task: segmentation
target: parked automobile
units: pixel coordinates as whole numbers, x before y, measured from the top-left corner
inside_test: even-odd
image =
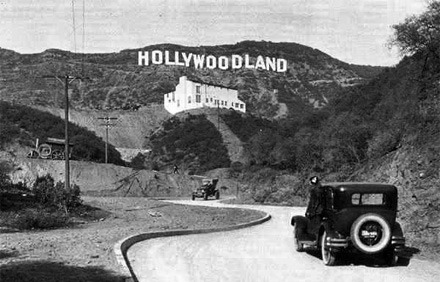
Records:
[[[315,177],[312,182],[320,198],[312,200],[320,203],[310,203],[305,216],[292,216],[291,225],[293,226],[294,244],[297,251],[303,251],[307,247],[314,247],[320,249],[324,264],[330,266],[336,263],[339,255],[346,252],[359,252],[369,256],[379,256],[390,265],[409,265],[409,258],[402,255],[402,251],[405,246],[405,240],[401,226],[396,220],[398,200],[397,188],[393,185],[373,183],[361,183],[349,182],[327,183],[320,184]],[[319,213],[313,213],[315,208],[319,209]]]
[[[220,198],[220,193],[216,186],[219,180],[216,178],[206,178],[202,180],[202,185],[195,190],[192,194],[192,200],[196,200],[194,199],[200,197],[207,201],[208,197],[214,196],[216,200]]]

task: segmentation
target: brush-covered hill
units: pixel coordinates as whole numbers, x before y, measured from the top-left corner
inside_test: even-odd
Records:
[[[151,153],[147,159],[153,169],[157,170],[170,169],[176,164],[182,173],[195,174],[202,174],[212,169],[229,167],[231,162],[221,134],[213,123],[209,121],[205,114],[196,114],[198,115],[187,114],[179,117],[175,116],[165,121],[162,128],[154,133],[149,139],[149,144],[152,149]]]
[[[41,144],[49,138],[64,139],[65,125],[64,120],[49,113],[45,112],[23,105],[13,105],[7,102],[0,101],[0,153],[11,146],[17,146],[21,149],[18,157],[25,157],[31,148],[35,148],[37,138]],[[105,144],[103,140],[87,129],[71,123],[69,126],[70,142],[75,145],[72,151],[72,158],[76,160],[85,161],[104,162],[105,151]],[[123,166],[124,164],[119,153],[112,145],[108,145],[108,162]]]
[[[238,89],[240,98],[246,102],[249,111],[269,118],[286,116],[290,114],[299,114],[308,106],[322,106],[339,91],[344,88],[368,81],[383,69],[379,67],[352,65],[342,62],[318,50],[300,44],[246,41],[231,45],[190,47],[168,44],[154,45],[138,49],[124,50],[118,53],[96,54],[80,54],[54,49],[35,54],[20,54],[10,50],[0,49],[0,99],[34,105],[53,107],[62,107],[64,102],[62,85],[56,81],[42,78],[48,75],[74,75],[90,77],[89,81],[78,81],[71,84],[71,102],[73,107],[80,109],[130,109],[155,103],[163,103],[163,94],[173,91],[180,76],[184,75],[202,82]],[[168,50],[172,55],[174,51],[217,56],[249,55],[252,61],[259,56],[287,59],[288,64],[287,72],[278,72],[245,68],[224,70],[165,65],[138,65],[138,51],[150,51],[154,50]]]

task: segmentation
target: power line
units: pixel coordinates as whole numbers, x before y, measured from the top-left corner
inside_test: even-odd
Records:
[[[76,51],[76,32],[75,15],[75,7],[74,0],[72,0],[72,12],[73,28],[74,44],[74,52],[76,53],[77,49]]]
[[[83,22],[82,31],[82,75],[84,75],[84,65],[85,47],[85,0],[83,0],[82,18]]]

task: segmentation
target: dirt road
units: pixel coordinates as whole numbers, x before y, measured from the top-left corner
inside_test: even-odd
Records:
[[[293,250],[290,219],[293,214],[304,214],[304,208],[260,206],[238,206],[265,211],[273,216],[271,220],[261,225],[245,229],[227,232],[153,239],[138,243],[131,247],[128,252],[128,256],[139,281],[253,281],[341,281],[440,281],[440,263],[413,259],[408,267],[393,267],[367,266],[362,263],[344,263],[338,266],[330,267],[324,266],[320,258],[312,253],[299,253]],[[182,203],[215,206],[226,206],[215,201],[181,202]]]

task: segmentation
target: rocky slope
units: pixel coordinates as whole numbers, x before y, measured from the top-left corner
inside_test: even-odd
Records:
[[[410,244],[420,247],[423,250],[429,249],[440,255],[440,167],[439,158],[440,148],[438,144],[420,147],[414,146],[404,146],[396,151],[389,154],[381,159],[370,162],[351,176],[351,180],[362,181],[374,181],[395,184],[399,191],[399,211],[398,216]]]
[[[125,148],[140,149],[144,148],[145,138],[151,134],[156,128],[160,126],[162,122],[171,116],[161,105],[155,104],[140,108],[136,111],[131,111],[115,110],[111,111],[93,110],[70,110],[69,121],[93,131],[98,136],[106,141],[106,136],[105,121],[97,119],[101,117],[112,117],[117,119],[111,121],[108,134],[109,143],[119,148]],[[37,109],[48,112],[59,117],[64,118],[64,110],[57,108],[39,106],[35,106]]]

